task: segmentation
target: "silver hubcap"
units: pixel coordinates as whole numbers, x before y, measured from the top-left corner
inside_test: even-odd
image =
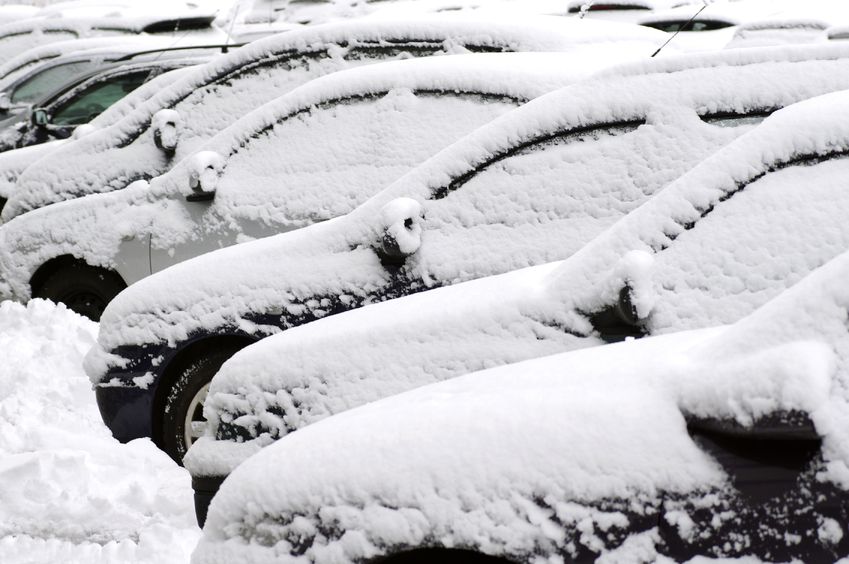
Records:
[[[207,422],[203,415],[203,405],[209,389],[209,384],[206,384],[194,395],[186,413],[184,424],[184,436],[185,444],[187,449],[200,437],[205,433],[207,426]]]

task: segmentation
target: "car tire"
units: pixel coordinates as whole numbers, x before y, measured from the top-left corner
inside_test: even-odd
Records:
[[[210,382],[222,365],[242,347],[226,347],[197,357],[184,366],[172,384],[165,397],[161,417],[161,432],[159,443],[164,451],[179,464],[191,445],[203,432],[202,425],[206,422],[202,415],[203,405]]]
[[[70,309],[95,321],[99,321],[106,306],[116,295],[126,288],[124,281],[117,273],[101,268],[95,267],[82,263],[73,263],[54,272],[33,293],[33,297],[49,299],[57,303],[63,303]]]

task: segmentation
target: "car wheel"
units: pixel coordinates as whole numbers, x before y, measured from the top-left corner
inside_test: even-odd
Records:
[[[180,464],[190,446],[206,431],[206,421],[203,415],[203,406],[212,378],[226,361],[242,347],[227,347],[201,356],[188,363],[182,370],[168,391],[165,397],[162,415],[161,435],[159,442],[162,448],[171,458]]]
[[[33,293],[34,297],[49,299],[57,303],[63,303],[70,309],[95,321],[99,321],[106,306],[118,293],[125,289],[126,285],[119,275],[111,271],[81,263],[73,263],[51,274]]]

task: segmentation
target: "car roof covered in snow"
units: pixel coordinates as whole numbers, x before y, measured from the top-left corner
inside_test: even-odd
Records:
[[[687,433],[686,418],[734,421],[744,429],[775,413],[796,411],[808,414],[823,442],[823,462],[815,463],[821,481],[846,484],[849,455],[847,412],[849,337],[847,331],[849,255],[842,255],[736,324],[571,352],[478,372],[388,398],[333,417],[291,435],[244,462],[221,487],[213,502],[195,558],[198,563],[215,560],[263,562],[295,548],[290,539],[299,539],[307,557],[376,555],[421,545],[422,539],[504,555],[575,553],[570,541],[603,547],[586,536],[587,527],[572,528],[581,519],[596,523],[604,531],[629,527],[622,512],[659,504],[669,495],[692,493],[697,498],[727,487],[726,473]],[[650,538],[631,556],[658,548]],[[339,535],[318,535],[331,522]],[[270,467],[278,479],[268,480]]]
[[[346,251],[378,239],[382,206],[398,196],[427,201],[455,179],[527,139],[536,139],[547,133],[644,118],[651,108],[685,106],[702,113],[761,110],[808,97],[796,88],[767,84],[773,80],[791,80],[794,72],[800,73],[796,80],[801,89],[818,88],[812,79],[818,75],[805,65],[765,63],[762,68],[767,74],[758,73],[758,64],[735,70],[732,66],[583,82],[541,97],[497,119],[437,154],[346,216],[286,234],[201,256],[141,281],[117,297],[103,315],[100,344],[108,350],[120,344],[148,341],[175,342],[195,330],[237,322],[249,310],[279,305],[281,287],[312,287],[331,296],[348,283],[338,278],[354,274],[343,270],[331,275],[323,269],[336,267],[316,264],[322,256],[343,262]],[[463,280],[462,265],[446,259],[442,275],[448,280]],[[839,73],[828,71],[820,73],[826,92],[838,90]],[[511,270],[507,263],[493,257],[489,264],[490,274]],[[152,182],[151,191],[164,187],[164,182]],[[760,83],[758,77],[771,76],[767,83]],[[829,50],[811,52],[836,54],[832,46]],[[749,82],[741,79],[742,72],[751,77]],[[243,274],[251,280],[235,282]],[[154,312],[168,311],[164,318]],[[355,284],[368,284],[368,280],[358,280]],[[233,294],[237,286],[244,295]]]

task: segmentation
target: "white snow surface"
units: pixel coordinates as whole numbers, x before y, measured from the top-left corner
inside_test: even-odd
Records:
[[[4,564],[58,562],[94,564],[140,562],[153,564],[186,562],[199,534],[194,518],[189,476],[146,439],[123,445],[114,440],[100,418],[91,387],[81,368],[81,359],[94,340],[97,325],[61,306],[35,299],[25,306],[9,302],[0,303],[0,345],[4,351],[0,377],[0,559]]]
[[[847,330],[849,255],[843,255],[735,325],[690,331],[536,359],[468,375],[381,400],[322,421],[290,435],[247,460],[224,483],[212,503],[203,538],[193,556],[193,564],[233,562],[314,561],[347,562],[435,539],[442,546],[464,546],[526,560],[570,549],[561,530],[584,519],[574,541],[590,546],[610,528],[629,526],[626,516],[592,507],[593,500],[627,498],[633,507],[656,504],[660,492],[694,492],[723,487],[725,473],[688,437],[683,414],[734,419],[744,425],[772,411],[796,409],[809,413],[824,442],[822,478],[848,488],[849,438],[847,420],[849,337]],[[648,545],[619,556],[630,562],[655,561],[644,552],[656,542],[643,536]],[[843,523],[824,522],[820,539],[829,543],[843,533]]]
[[[676,72],[663,75],[589,81],[546,95],[496,120],[444,150],[342,219],[204,255],[140,282],[123,293],[106,309],[93,359],[121,344],[177,342],[193,331],[231,325],[242,326],[243,316],[252,312],[313,309],[320,316],[321,304],[303,304],[315,296],[358,297],[386,284],[387,274],[369,248],[379,237],[381,207],[397,196],[422,201],[425,212],[421,249],[410,259],[411,276],[433,284],[450,284],[565,258],[659,189],[751,126],[724,127],[702,123],[694,112],[729,111],[783,105],[823,90],[838,89],[842,74],[825,68],[848,64],[839,60],[796,65],[779,63]],[[613,121],[645,118],[649,120],[633,132],[584,142],[555,144],[540,151],[520,155],[507,166],[496,166],[442,199],[430,199],[431,192],[520,141],[553,132]],[[21,263],[22,277],[7,266],[26,255],[3,256],[5,280],[22,279],[33,267]],[[566,178],[577,179],[570,189],[551,190]],[[106,365],[94,359],[91,366],[94,379]],[[830,129],[842,131],[839,121],[829,124]]]
[[[632,52],[630,58],[650,53],[663,37],[662,33],[634,26],[623,29],[598,22],[563,21],[559,18],[468,19],[431,16],[405,21],[356,21],[305,28],[256,41],[227,55],[220,56],[163,90],[113,127],[63,149],[55,159],[45,160],[20,179],[20,199],[12,199],[2,215],[5,220],[30,209],[86,194],[123,188],[135,180],[161,174],[238,118],[315,77],[378,60],[368,52],[369,45],[386,45],[399,40],[426,43],[437,53],[465,53],[464,45],[512,51],[566,51],[595,44],[618,45]],[[181,113],[185,125],[176,154],[168,159],[154,146],[149,124],[153,114],[167,107]],[[277,58],[291,51],[314,54],[284,64]],[[410,52],[403,52],[380,56],[385,58],[409,58]],[[221,83],[223,76],[230,76],[224,88]]]

